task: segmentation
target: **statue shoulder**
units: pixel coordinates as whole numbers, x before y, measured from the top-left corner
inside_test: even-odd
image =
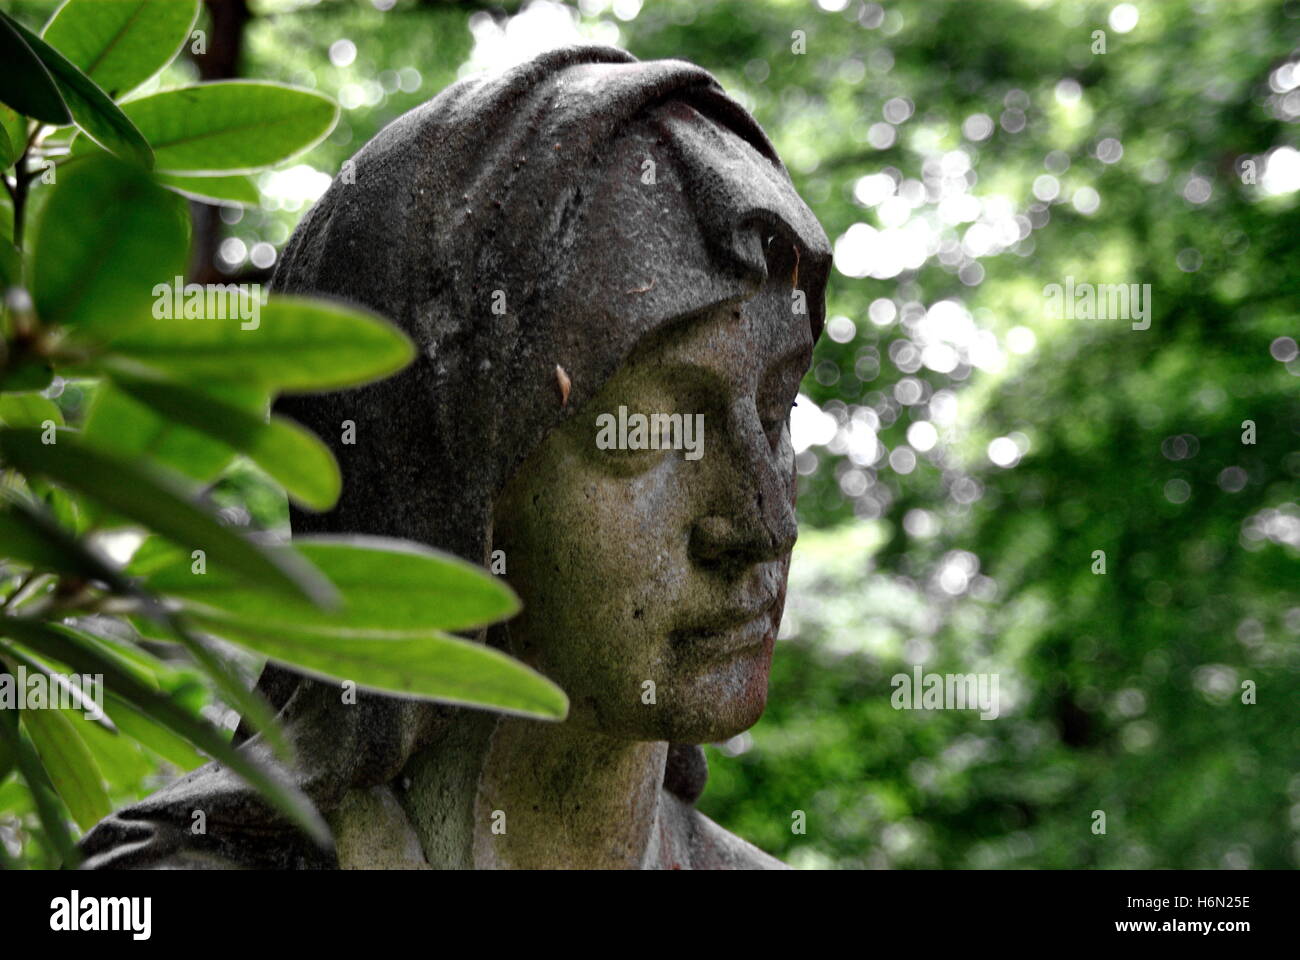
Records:
[[[665,847],[664,869],[731,870],[780,870],[789,869],[784,863],[745,840],[726,830],[693,806],[686,803],[665,789],[661,794],[668,837]]]
[[[229,771],[212,762],[191,772],[146,799],[113,814],[92,828],[80,842],[83,869],[330,869],[338,866],[334,852],[320,850],[309,837],[280,820]]]

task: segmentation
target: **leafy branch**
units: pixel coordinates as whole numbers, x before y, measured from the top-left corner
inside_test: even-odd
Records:
[[[277,392],[338,389],[390,375],[410,363],[414,350],[403,334],[379,317],[338,303],[237,291],[221,310],[180,308],[188,292],[173,285],[188,261],[189,223],[184,196],[235,205],[258,202],[250,174],[296,156],[324,138],[337,122],[338,106],[318,93],[277,84],[239,81],[189,85],[126,99],[182,52],[200,5],[156,0],[126,4],[68,0],[39,35],[0,12],[0,164],[9,203],[0,202],[0,415],[0,684],[36,674],[67,695],[69,672],[103,677],[104,717],[91,719],[84,694],[65,709],[11,709],[0,686],[0,784],[14,771],[29,792],[53,863],[75,864],[74,828],[87,829],[112,809],[100,765],[111,763],[99,735],[128,739],[187,770],[209,756],[229,766],[319,842],[328,843],[328,829],[307,799],[229,743],[229,734],[200,713],[208,689],[241,715],[287,760],[291,752],[268,704],[244,682],[228,644],[319,676],[379,690],[556,719],[567,711],[565,694],[542,676],[495,650],[452,636],[513,615],[519,603],[509,588],[479,567],[420,545],[379,538],[336,537],[271,544],[223,524],[202,492],[240,457],[257,465],[304,508],[329,510],[340,496],[340,471],[328,446],[294,422],[267,413]],[[58,402],[69,383],[92,399],[85,414]],[[25,250],[26,219],[40,210]],[[259,314],[255,326],[240,322],[249,309]]]

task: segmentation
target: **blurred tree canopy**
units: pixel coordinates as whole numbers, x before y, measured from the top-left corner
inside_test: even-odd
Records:
[[[210,54],[174,64],[161,82],[234,75],[311,86],[340,100],[344,117],[328,140],[283,168],[259,175],[257,206],[195,207],[196,274],[264,279],[297,220],[349,157],[384,125],[458,78],[567,42],[615,43],[644,59],[678,57],[704,65],[760,120],[836,247],[827,326],[794,416],[802,527],[767,715],[754,729],[710,750],[712,780],[699,806],[723,825],[798,867],[1286,867],[1300,864],[1300,654],[1300,365],[1296,345],[1300,274],[1293,248],[1300,226],[1300,2],[1267,0],[1138,2],[765,0],[595,0],[495,4],[391,0],[214,0],[204,14]],[[930,672],[998,674],[1001,712],[894,710],[890,678],[917,665]],[[1149,285],[1149,322],[1054,317],[1044,288],[1071,283]],[[222,482],[233,516],[260,526],[284,525],[284,506],[246,464]],[[118,801],[149,791],[171,772],[142,764],[112,784]],[[48,16],[49,4],[7,3],[4,8],[34,25]],[[1093,833],[1094,810],[1106,813],[1106,834]],[[804,811],[807,832],[792,831],[793,812]]]

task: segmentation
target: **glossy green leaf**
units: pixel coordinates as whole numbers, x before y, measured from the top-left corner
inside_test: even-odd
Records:
[[[116,369],[111,373],[117,386],[132,397],[169,419],[213,437],[256,462],[297,501],[313,509],[326,510],[335,505],[341,490],[341,480],[337,464],[327,447],[312,433],[284,418],[272,417],[269,421],[200,391],[161,379],[131,375]]]
[[[492,647],[444,634],[432,632],[424,636],[383,639],[341,631],[271,630],[264,625],[195,614],[194,622],[229,640],[292,665],[297,669],[329,679],[353,681],[361,686],[392,693],[430,698],[449,703],[487,707],[504,712],[545,719],[561,719],[567,714],[568,700],[560,688],[537,672]]]
[[[3,142],[7,144],[7,152],[0,155],[0,168],[9,168],[22,153],[27,137],[27,123],[26,118],[4,103],[0,103],[0,130],[4,133]]]
[[[106,695],[106,711],[122,734],[134,739],[160,757],[187,771],[194,769],[206,762],[206,758],[192,747],[187,739],[152,719],[145,713],[108,691]]]
[[[482,706],[538,717],[563,717],[568,708],[564,693],[542,675],[494,649],[440,632],[437,627],[463,628],[508,617],[520,607],[508,586],[470,563],[401,541],[355,537],[351,539],[312,539],[294,540],[294,546],[329,576],[344,598],[341,611],[325,616],[300,604],[277,602],[263,591],[239,587],[238,581],[209,566],[207,574],[195,576],[179,557],[164,566],[153,551],[147,587],[179,601],[188,618],[219,636],[318,674],[392,692]]]
[[[150,590],[181,600],[186,610],[203,611],[215,619],[225,618],[266,625],[268,629],[291,628],[318,630],[343,635],[381,638],[418,637],[437,630],[464,630],[512,617],[521,607],[509,585],[476,565],[449,554],[404,541],[378,537],[314,537],[296,537],[291,545],[332,582],[343,598],[340,610],[327,612],[259,590],[215,564],[208,564],[206,575],[193,575],[188,556],[174,548],[166,562],[151,545],[157,538],[146,540],[127,568],[128,575],[141,576],[141,564],[148,570],[145,582]]]
[[[172,174],[161,174],[156,178],[160,183],[190,199],[213,204],[256,206],[260,200],[260,193],[256,184],[250,176],[242,175],[197,177]]]
[[[310,148],[326,136],[338,121],[338,106],[327,97],[311,91],[269,82],[222,81],[175,88],[123,103],[122,109],[153,147],[157,168],[162,171],[218,174],[247,173],[276,164]]]
[[[64,423],[64,419],[57,405],[37,392],[7,393],[0,394],[0,423],[10,427],[41,426],[48,420],[60,426]]]
[[[275,717],[275,712],[257,689],[247,689],[242,678],[221,655],[191,631],[181,618],[168,615],[157,617],[160,622],[158,632],[180,643],[213,683],[222,699],[254,729],[261,732],[269,745],[284,759],[292,760],[292,752]]]
[[[155,464],[176,470],[193,479],[206,483],[215,479],[230,463],[236,454],[232,448],[204,433],[174,422],[121,390],[110,381],[104,381],[97,391],[83,428],[84,442],[127,458],[147,457]],[[252,415],[266,410],[269,403],[269,391],[253,385],[204,384],[206,391]]]
[[[304,597],[314,603],[332,603],[336,595],[326,580],[291,551],[265,549],[216,521],[215,517],[191,503],[175,482],[137,463],[132,463],[79,442],[72,432],[59,432],[56,443],[42,443],[42,431],[27,429],[0,429],[0,461],[25,473],[43,475],[81,493],[163,535],[189,550],[203,549],[211,563],[225,563],[253,582],[294,597]]]
[[[59,526],[70,533],[78,536],[86,533],[87,519],[84,506],[77,497],[61,487],[39,478],[27,478],[33,495],[42,507]]]
[[[114,635],[104,628],[105,622],[83,618],[76,622],[79,637],[87,644],[95,648],[99,654],[114,661],[120,669],[129,673],[141,684],[154,690],[173,692],[185,686],[185,671],[176,668],[143,649],[133,639],[125,639],[122,635],[131,636],[130,630],[122,622],[115,619],[107,622],[119,631],[119,635]],[[132,615],[127,621],[137,619],[139,615]]]
[[[30,792],[42,826],[63,866],[69,868],[77,865],[80,857],[63,814],[64,807],[42,764],[36,749],[26,731],[20,726],[18,711],[0,711],[0,740],[4,741],[15,760],[18,770]]]
[[[78,163],[60,177],[37,228],[31,272],[32,296],[43,323],[69,325],[92,337],[102,337],[115,330],[151,319],[157,283],[169,284],[184,271],[188,250],[188,212],[183,201],[154,183],[145,173],[101,154]]]
[[[152,150],[143,135],[127,117],[109,95],[50,44],[13,20],[13,25],[29,48],[38,56],[53,78],[63,99],[78,127],[107,150],[151,168],[154,162]]]
[[[86,744],[69,719],[59,709],[29,709],[21,712],[21,719],[29,734],[51,782],[80,827],[88,829],[112,811],[104,788],[102,775]]]
[[[23,36],[24,31],[18,23],[0,11],[0,101],[19,113],[46,123],[60,125],[72,123],[72,116],[50,72]]]
[[[199,0],[67,0],[43,30],[43,37],[112,97],[118,99],[156,74],[178,54],[188,39],[199,12]]]
[[[562,691],[543,676],[494,649],[445,634],[439,628],[460,629],[501,619],[518,611],[518,601],[506,585],[471,563],[412,544],[379,538],[303,538],[293,545],[331,578],[345,601],[339,613],[327,617],[298,603],[278,602],[265,592],[245,587],[210,565],[204,575],[195,575],[179,554],[168,564],[152,549],[142,565],[152,571],[146,579],[149,588],[179,601],[186,617],[215,634],[317,674],[383,690],[547,718],[564,717],[568,703]]]
[[[136,359],[181,378],[237,380],[286,391],[324,391],[366,382],[399,371],[414,358],[414,348],[407,337],[385,320],[358,309],[326,301],[275,295],[261,309],[254,329],[241,329],[241,319],[188,319],[182,323],[160,319],[122,333],[111,343],[113,353]]]
[[[57,689],[57,695],[63,698],[72,705],[73,715],[85,719],[86,723],[100,728],[112,735],[117,735],[117,730],[91,694],[70,683],[66,671],[56,672],[42,662],[30,656],[21,648],[9,646],[3,655],[16,664],[25,667],[29,678],[36,672],[45,675],[51,689]]]
[[[108,729],[102,724],[93,722],[80,711],[65,714],[82,737],[94,757],[103,775],[110,798],[120,795],[125,785],[145,783],[158,769],[158,760],[130,736],[122,735],[115,726]],[[107,714],[108,702],[105,696],[105,711],[104,722],[109,723]]]
[[[106,688],[150,718],[193,744],[243,778],[324,847],[331,843],[328,827],[305,795],[242,751],[232,747],[217,728],[196,717],[172,698],[150,689],[101,654],[73,629],[10,616],[0,623],[0,632],[45,656],[64,662],[79,672],[103,674]]]

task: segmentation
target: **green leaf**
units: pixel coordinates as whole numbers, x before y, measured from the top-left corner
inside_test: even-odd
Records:
[[[151,690],[97,651],[75,631],[68,628],[10,616],[0,621],[0,631],[35,651],[68,664],[79,673],[103,673],[106,689],[158,723],[187,740],[246,780],[273,804],[324,847],[332,842],[327,826],[308,798],[292,785],[228,743],[218,729],[194,716],[172,698]]]
[[[29,678],[34,673],[40,673],[46,676],[51,690],[57,690],[57,696],[66,697],[76,715],[81,715],[87,723],[98,727],[111,735],[117,735],[117,730],[105,713],[97,717],[90,715],[96,712],[99,706],[91,695],[79,689],[68,681],[66,672],[55,672],[40,661],[28,655],[18,647],[8,647],[4,656],[27,668]]]
[[[160,183],[190,199],[213,204],[256,206],[260,200],[260,193],[256,184],[250,176],[243,175],[198,177],[169,174],[160,174],[156,178]]]
[[[106,711],[122,734],[131,737],[160,757],[187,771],[194,769],[206,762],[206,758],[194,749],[186,739],[154,720],[127,702],[106,691]]]
[[[458,557],[409,542],[389,538],[353,536],[321,537],[296,537],[291,545],[334,584],[343,599],[339,610],[328,613],[253,587],[217,564],[208,563],[205,575],[193,575],[188,556],[172,547],[170,557],[163,559],[153,537],[146,540],[125,570],[128,576],[144,576],[148,589],[181,601],[183,610],[203,611],[210,617],[264,625],[271,630],[298,628],[345,635],[385,639],[423,636],[434,630],[462,630],[481,626],[513,616],[521,607],[510,586],[481,568]]]
[[[20,715],[52,784],[79,826],[85,831],[111,812],[111,805],[104,789],[102,775],[86,744],[69,719],[59,709],[31,709],[22,711]]]
[[[5,557],[38,570],[54,572],[88,580],[103,582],[121,593],[135,593],[134,588],[110,562],[93,548],[65,531],[41,508],[8,491],[0,491],[0,543]]]
[[[73,432],[59,432],[56,443],[42,443],[42,430],[0,428],[0,460],[26,474],[40,474],[80,492],[115,511],[158,532],[188,549],[204,549],[210,563],[225,563],[254,582],[290,596],[302,596],[314,603],[331,603],[336,595],[326,580],[291,551],[265,549],[218,522],[215,517],[191,503],[170,478],[78,442]]]
[[[49,542],[37,531],[30,528],[16,511],[5,509],[0,511],[0,546],[5,560],[38,570],[57,570],[71,561],[62,551]]]
[[[11,427],[42,426],[47,420],[61,426],[64,422],[62,414],[57,405],[37,392],[0,393],[0,423]]]
[[[105,629],[103,621],[93,618],[77,619],[76,625],[80,639],[97,650],[98,654],[115,662],[119,669],[131,674],[139,683],[151,689],[174,693],[186,687],[186,672],[175,668],[159,659],[139,646],[133,640],[113,635]],[[131,614],[126,625],[116,619],[107,621],[122,633],[130,636],[135,627],[128,622],[142,617]]]
[[[0,373],[0,386],[6,391],[26,392],[43,390],[51,383],[53,375],[53,367],[46,361],[31,356],[23,358],[16,363],[11,364],[9,368]]]
[[[147,754],[141,745],[128,736],[121,735],[116,727],[105,728],[104,723],[110,723],[107,718],[107,698],[105,698],[105,713],[103,723],[94,723],[80,711],[66,714],[86,743],[103,775],[110,798],[132,785],[145,785],[159,770],[159,764],[152,754]]]
[[[162,563],[157,550],[150,550],[143,565],[152,571],[146,579],[149,588],[179,601],[185,617],[218,635],[311,672],[386,691],[484,707],[544,718],[561,718],[567,713],[567,700],[560,689],[538,673],[494,649],[445,634],[440,629],[461,629],[498,620],[519,610],[518,601],[507,586],[480,568],[454,557],[402,541],[357,537],[353,538],[307,538],[293,541],[298,549],[332,579],[345,601],[339,613],[327,617],[299,603],[277,601],[265,592],[243,586],[210,564],[205,575],[194,575],[179,553],[171,563]]]
[[[486,707],[505,712],[544,719],[564,719],[569,703],[561,689],[542,675],[494,648],[445,634],[429,633],[424,636],[381,639],[348,633],[301,630],[271,630],[262,625],[194,615],[195,622],[232,641],[292,665],[296,669],[334,680],[350,680],[362,686],[402,695],[427,697],[449,703]]]
[[[328,510],[336,503],[341,489],[341,479],[337,465],[330,451],[315,435],[284,418],[272,417],[269,422],[202,392],[160,379],[134,376],[115,368],[111,374],[119,388],[169,419],[213,437],[256,462],[296,500],[315,510]]]
[[[9,239],[0,238],[0,299],[4,294],[11,287],[21,287],[23,283],[23,264],[21,254]],[[0,306],[0,316],[8,309],[4,306]]]
[[[180,322],[159,319],[124,332],[111,343],[113,353],[136,359],[181,378],[231,380],[252,383],[279,390],[307,392],[330,390],[378,379],[403,368],[414,358],[414,349],[408,338],[384,319],[358,309],[326,301],[274,295],[260,310],[256,328],[244,330],[238,317],[190,319]]]
[[[71,868],[79,862],[80,856],[63,815],[63,805],[42,764],[36,749],[27,733],[20,727],[18,711],[4,710],[0,712],[0,739],[6,743],[15,760],[19,771],[30,792],[42,826],[64,868]]]
[[[63,99],[78,127],[106,149],[122,157],[132,159],[148,168],[154,166],[153,152],[145,138],[107,93],[50,44],[15,21],[10,21],[30,49],[38,56],[53,78]]]
[[[31,269],[33,300],[43,323],[75,326],[84,334],[101,337],[115,330],[151,319],[157,283],[170,284],[183,273],[188,253],[188,212],[183,201],[154,183],[146,174],[103,154],[80,163],[60,177],[38,226]]]
[[[322,140],[336,124],[339,112],[336,103],[316,92],[269,82],[243,81],[221,81],[171,89],[124,103],[121,108],[152,146],[157,168],[162,171],[218,174],[249,173],[275,164],[304,151]]]
[[[292,751],[275,717],[275,712],[258,690],[247,688],[238,673],[216,652],[190,630],[180,618],[168,614],[155,618],[163,628],[160,632],[164,633],[167,639],[174,639],[182,645],[205,672],[227,704],[256,730],[262,732],[268,744],[284,759],[292,761]]]
[[[241,676],[211,648],[187,629],[174,622],[175,635],[216,687],[217,692],[225,702],[253,730],[261,733],[266,742],[279,757],[290,762],[294,759],[293,751],[276,717],[276,712],[258,689],[245,686]]]
[[[28,478],[28,483],[35,499],[40,505],[60,527],[78,536],[86,532],[88,519],[85,513],[85,507],[76,497],[60,487],[38,478]]]
[[[0,103],[0,129],[4,134],[4,142],[8,143],[9,154],[0,154],[0,169],[7,168],[13,165],[22,152],[26,142],[27,132],[26,118],[7,105]]]
[[[19,113],[50,124],[61,125],[72,123],[72,117],[55,81],[41,60],[24,39],[23,30],[12,18],[0,11],[0,101]]]
[[[199,0],[67,0],[43,30],[43,37],[112,97],[119,99],[163,69],[180,51],[188,39],[199,12]]]
[[[8,739],[0,734],[0,784],[3,784],[8,775],[13,771],[16,765],[16,754]]]
[[[212,481],[227,467],[236,454],[232,448],[201,432],[168,420],[163,415],[125,393],[109,381],[104,381],[97,390],[82,432],[86,443],[127,458],[146,457],[154,464],[176,470],[191,478],[204,483]],[[228,405],[232,405],[253,415],[263,413],[269,405],[270,392],[257,386],[205,383],[204,390]]]

